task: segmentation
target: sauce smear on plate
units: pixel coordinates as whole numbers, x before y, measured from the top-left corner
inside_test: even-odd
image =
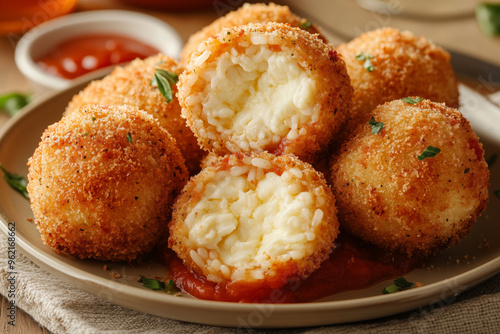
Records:
[[[256,303],[287,303],[308,302],[320,299],[339,292],[366,288],[377,283],[387,279],[405,275],[415,267],[416,263],[403,255],[396,255],[367,244],[343,232],[336,240],[336,247],[329,258],[308,278],[301,280],[297,279],[289,281],[287,285],[278,289],[268,288],[253,289],[252,285],[231,283],[214,283],[190,271],[175,254],[172,250],[166,250],[165,257],[170,269],[170,273],[177,287],[183,291],[199,299],[222,301]]]
[[[160,50],[128,37],[116,35],[102,35],[86,35],[74,38],[64,42],[57,46],[48,54],[36,61],[37,65],[46,71],[54,75],[68,79],[73,79],[89,72],[109,66],[118,64],[130,61],[136,58],[145,58],[159,53]]]

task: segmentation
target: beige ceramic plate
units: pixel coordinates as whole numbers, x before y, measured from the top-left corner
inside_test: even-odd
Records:
[[[270,305],[238,304],[198,300],[187,297],[177,297],[145,289],[136,280],[139,274],[149,277],[166,275],[166,266],[153,261],[144,263],[136,267],[111,264],[112,271],[123,276],[119,279],[110,278],[109,272],[103,270],[103,262],[83,261],[68,256],[55,253],[42,243],[35,225],[27,220],[32,216],[28,201],[0,180],[0,229],[6,233],[8,221],[16,223],[17,244],[29,258],[46,270],[81,289],[116,304],[137,310],[174,319],[211,325],[265,327],[287,327],[310,326],[358,321],[391,315],[429,305],[445,305],[453,302],[457,293],[483,281],[500,271],[500,201],[492,193],[489,208],[478,221],[471,233],[461,244],[434,258],[427,263],[434,269],[417,269],[406,276],[408,280],[422,282],[423,287],[389,295],[381,295],[381,289],[393,282],[387,281],[368,289],[338,294],[317,302],[288,305]],[[25,109],[20,115],[10,121],[0,134],[0,161],[9,171],[27,175],[26,162],[37,146],[42,133],[48,125],[59,120],[65,107],[72,96],[84,87],[87,83],[79,83],[66,90],[51,96]],[[486,100],[462,85],[463,112],[469,119],[485,145],[487,157],[500,152],[500,111]],[[492,168],[491,189],[500,189],[500,160]],[[485,237],[490,244],[486,248]]]

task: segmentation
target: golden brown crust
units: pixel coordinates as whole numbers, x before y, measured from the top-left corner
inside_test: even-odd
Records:
[[[250,4],[246,3],[241,7],[216,20],[195,34],[191,35],[182,52],[181,59],[181,63],[188,63],[191,54],[195,52],[200,43],[216,35],[224,28],[245,25],[249,23],[259,23],[264,24],[270,22],[287,23],[294,27],[299,27],[310,33],[315,34],[324,41],[327,42],[327,39],[320,33],[319,28],[315,25],[310,23],[307,19],[301,18],[291,12],[288,6],[277,5],[273,3],[265,4]]]
[[[55,250],[64,251],[81,258],[93,258],[103,260],[130,261],[148,252],[165,232],[174,199],[187,180],[188,174],[182,157],[173,139],[152,116],[134,107],[122,106],[88,105],[74,111],[46,129],[39,145],[29,160],[28,189],[35,220],[44,242]]]
[[[322,220],[316,226],[313,222],[315,238],[308,247],[313,247],[314,251],[308,256],[299,260],[291,259],[283,263],[279,258],[273,258],[258,264],[257,269],[264,270],[264,277],[260,279],[253,279],[248,273],[240,279],[227,278],[223,281],[241,284],[253,284],[258,290],[259,284],[279,288],[291,277],[306,277],[319,267],[322,262],[327,259],[333,247],[333,242],[338,234],[339,224],[337,218],[337,210],[335,204],[335,199],[322,174],[313,169],[310,165],[298,159],[292,155],[283,155],[278,157],[265,153],[246,155],[242,154],[228,155],[221,157],[215,157],[210,166],[206,167],[188,182],[175,202],[172,220],[169,224],[169,245],[191,270],[207,278],[218,274],[211,271],[209,264],[202,268],[191,259],[190,252],[198,250],[195,241],[190,239],[191,233],[185,222],[190,214],[196,211],[195,215],[202,214],[194,209],[204,194],[207,184],[213,184],[214,180],[221,180],[217,173],[229,170],[233,167],[247,166],[249,161],[254,158],[263,159],[270,162],[271,166],[265,173],[275,173],[279,176],[293,168],[302,172],[301,180],[297,181],[305,189],[301,191],[311,192],[315,207],[322,212]],[[244,241],[247,236],[243,231],[235,232],[238,236],[239,241]],[[254,230],[258,231],[263,224],[270,224],[256,220]],[[243,216],[246,206],[242,212],[233,212],[235,217]],[[260,181],[253,181],[250,187],[254,190]],[[233,271],[242,268],[233,268],[228,264],[229,270]],[[247,178],[248,173],[242,175]],[[246,262],[240,266],[246,266]]]
[[[325,43],[318,38],[301,29],[278,23],[268,23],[264,25],[254,24],[223,29],[219,34],[205,42],[194,52],[190,62],[179,79],[178,88],[179,101],[182,107],[182,114],[186,119],[187,123],[198,138],[198,142],[205,149],[220,155],[231,153],[227,145],[234,145],[232,139],[220,133],[217,128],[204,119],[205,115],[203,110],[197,109],[187,101],[198,93],[203,94],[204,87],[211,82],[199,79],[203,74],[207,66],[218,59],[220,55],[235,49],[242,53],[246,50],[241,44],[252,45],[252,36],[257,35],[266,36],[269,48],[276,52],[281,52],[290,54],[316,84],[316,88],[314,92],[315,110],[319,110],[318,120],[304,125],[304,132],[293,140],[282,139],[278,144],[273,143],[268,146],[247,149],[252,151],[266,150],[274,154],[294,154],[303,160],[309,162],[315,161],[319,152],[324,151],[329,143],[339,130],[350,107],[352,90],[344,63],[332,46]],[[200,65],[198,61],[199,57],[209,54],[208,58]],[[203,105],[198,108],[203,109]]]
[[[185,121],[181,116],[181,109],[176,95],[177,89],[176,85],[172,85],[173,99],[169,104],[157,87],[151,84],[156,68],[168,71],[179,75],[183,71],[183,67],[175,60],[167,56],[159,54],[143,60],[137,59],[123,67],[117,67],[111,74],[100,80],[93,81],[82,91],[73,97],[66,110],[66,114],[86,104],[113,104],[120,105],[125,104],[135,106],[147,112],[156,118],[169,132],[176,140],[178,146],[186,161],[186,165],[191,174],[197,173],[200,169],[199,164],[205,154],[198,145],[195,137],[191,130],[186,126]]]
[[[351,115],[348,128],[352,130],[359,124],[367,122],[370,118],[370,114],[375,107],[386,102],[409,96],[420,96],[435,102],[444,102],[448,106],[456,109],[459,105],[458,82],[450,63],[450,56],[448,52],[421,36],[417,37],[408,31],[402,31],[392,28],[383,28],[365,33],[346,44],[338,45],[337,50],[344,58],[354,91]],[[373,56],[370,60],[374,68],[371,73],[364,66],[364,60],[357,60],[356,55],[363,53]]]
[[[457,110],[426,100],[411,105],[399,99],[377,107],[373,113],[375,121],[384,123],[384,127],[378,134],[372,134],[370,125],[362,125],[358,127],[353,138],[343,146],[340,155],[332,158],[331,177],[333,181],[332,189],[337,199],[341,226],[348,231],[384,248],[405,252],[409,255],[429,255],[457,242],[467,234],[477,218],[486,207],[488,200],[489,170],[485,161],[482,145],[465,118]],[[417,159],[428,146],[438,147],[441,151],[433,158]]]

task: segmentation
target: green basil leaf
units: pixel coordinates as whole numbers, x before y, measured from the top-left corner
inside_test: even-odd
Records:
[[[500,3],[479,3],[475,9],[476,21],[481,31],[485,34],[492,36],[496,35],[500,35]]]
[[[172,90],[172,86],[178,82],[178,75],[174,73],[165,70],[159,69],[155,69],[155,76],[151,83],[153,86],[157,85],[161,93],[166,99],[168,103],[172,101],[173,97]]]
[[[157,279],[150,279],[140,275],[141,279],[141,283],[142,282],[144,287],[153,290],[164,290],[165,288],[165,283]]]
[[[160,290],[168,293],[169,294],[175,294],[180,292],[180,291],[175,285],[173,280],[169,280],[168,283],[166,283],[157,279],[150,279],[145,277],[141,275],[139,275],[143,284],[144,287],[153,290]]]
[[[300,22],[299,26],[301,26],[299,27],[305,30],[309,29],[312,25],[312,22],[311,22],[307,20],[305,21]]]
[[[6,113],[10,116],[12,116],[29,103],[31,99],[31,94],[10,93],[0,97],[0,109]]]
[[[438,148],[432,146],[428,146],[418,157],[419,160],[423,160],[427,158],[432,158],[436,156],[437,154],[441,152],[442,151]]]
[[[374,118],[373,116],[367,124],[371,125],[371,132],[372,134],[376,134],[382,130],[383,127],[384,129],[384,124],[381,122],[376,122]]]
[[[407,97],[400,99],[405,102],[410,104],[414,104],[419,102],[423,100],[422,98],[418,97],[416,98]]]
[[[432,158],[436,156],[437,154],[441,152],[442,151],[438,148],[432,146],[428,146],[418,157],[419,160],[423,160],[427,158]]]
[[[406,289],[411,287],[415,285],[414,283],[408,281],[403,277],[401,277],[394,280],[394,284],[399,288],[402,289]]]
[[[383,289],[382,292],[384,294],[389,294],[394,293],[400,291],[398,287],[394,284],[392,285],[391,285]]]
[[[3,165],[0,164],[0,168],[3,172],[4,174],[4,178],[11,188],[12,188],[20,193],[27,199],[29,199],[29,195],[26,187],[28,183],[26,179],[22,176],[17,174],[12,173],[6,170]]]
[[[414,286],[415,286],[415,284],[406,280],[403,276],[394,280],[394,284],[386,287],[382,291],[383,294],[388,294],[395,293],[401,291],[406,290]]]

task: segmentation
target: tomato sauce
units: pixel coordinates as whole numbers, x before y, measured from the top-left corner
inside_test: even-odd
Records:
[[[64,42],[55,47],[50,53],[36,60],[37,65],[46,71],[57,76],[68,79],[73,79],[82,75],[101,68],[130,61],[136,58],[145,58],[159,53],[159,50],[136,40],[123,36],[102,34],[104,35],[86,35],[74,38]]]
[[[402,255],[393,254],[365,243],[360,240],[343,232],[336,241],[336,248],[322,266],[306,279],[292,279],[284,286],[278,289],[251,285],[214,283],[201,276],[191,272],[171,250],[166,250],[165,257],[170,269],[171,278],[182,291],[200,299],[222,301],[254,303],[287,303],[308,302],[320,299],[341,292],[366,288],[384,280],[405,275],[415,267],[416,263]]]

